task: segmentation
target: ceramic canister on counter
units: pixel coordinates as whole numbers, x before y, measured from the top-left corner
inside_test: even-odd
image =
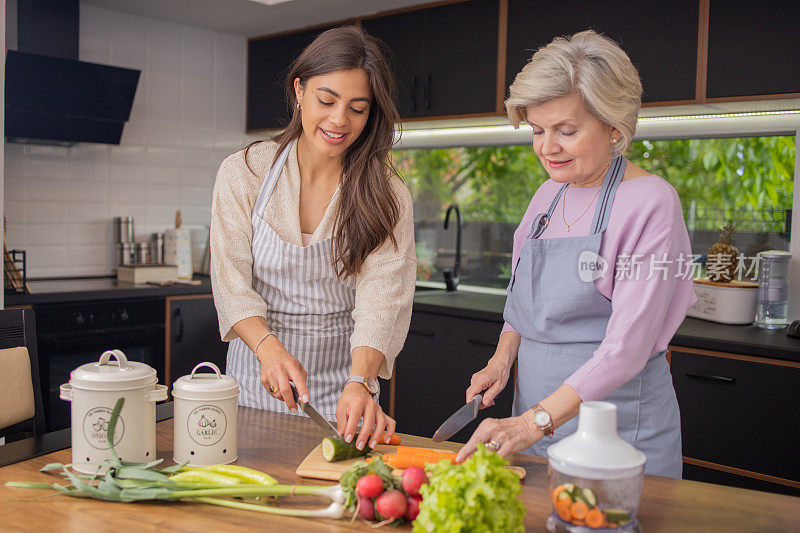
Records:
[[[125,399],[114,433],[114,447],[121,459],[138,462],[147,462],[155,459],[155,402],[167,399],[167,386],[157,384],[156,370],[144,363],[129,361],[121,350],[110,350],[103,353],[97,362],[82,365],[71,372],[69,383],[60,386],[60,398],[71,402],[72,467],[79,472],[90,474],[96,472],[98,465],[111,456],[106,433],[112,411],[119,397]]]
[[[193,268],[191,246],[191,237],[190,230],[186,228],[173,228],[165,230],[164,243],[164,264],[177,265],[178,277],[184,279],[188,279],[192,278]]]
[[[174,461],[179,464],[188,461],[189,466],[206,466],[216,464],[226,464],[234,461],[238,458],[237,423],[237,402],[239,390],[237,382],[231,378],[221,374],[217,366],[209,362],[204,362],[195,366],[190,375],[181,377],[173,383],[174,411]],[[202,366],[212,369],[215,373],[196,373]]]

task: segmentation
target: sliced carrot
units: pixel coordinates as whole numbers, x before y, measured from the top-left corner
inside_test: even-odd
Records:
[[[553,505],[555,506],[557,504],[558,500],[558,496],[561,491],[565,489],[563,484],[557,487],[553,490],[551,494],[552,494]]]
[[[573,518],[573,519],[571,522],[572,524],[581,526],[586,525],[586,521]]]
[[[605,527],[615,529],[619,526],[615,523],[610,522],[606,522],[604,526]]]
[[[570,510],[573,517],[579,520],[584,520],[587,515],[589,510],[587,505],[581,501],[577,501],[572,504]]]
[[[605,522],[605,518],[602,512],[598,509],[592,509],[587,512],[585,519],[587,525],[592,528],[599,528],[603,527]]]
[[[566,522],[571,522],[572,516],[570,508],[570,504],[560,500],[556,506],[556,510],[558,515],[562,520]]]

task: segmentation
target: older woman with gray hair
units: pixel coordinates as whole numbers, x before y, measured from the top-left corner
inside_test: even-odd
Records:
[[[578,407],[582,401],[605,400],[616,404],[619,435],[647,455],[646,473],[679,478],[682,473],[680,417],[666,354],[667,345],[695,300],[691,279],[685,272],[692,253],[677,191],[663,179],[627,161],[623,156],[635,132],[642,91],[639,75],[624,51],[613,41],[590,30],[566,38],[558,38],[536,52],[511,85],[506,107],[510,121],[516,127],[525,120],[532,127],[533,149],[551,178],[538,188],[514,236],[513,272],[504,313],[505,324],[496,350],[484,369],[473,375],[465,400],[483,392],[482,406],[489,406],[507,383],[515,360],[518,365],[512,417],[484,420],[458,455],[462,461],[482,442],[504,455],[521,450],[545,457],[547,446],[576,431]]]

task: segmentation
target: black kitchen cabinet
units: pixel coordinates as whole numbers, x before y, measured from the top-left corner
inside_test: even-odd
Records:
[[[796,460],[800,437],[800,369],[789,365],[680,352],[680,348],[672,348],[671,353],[671,369],[673,381],[681,412],[683,455],[689,459],[800,482],[800,461]],[[686,468],[685,477],[707,481],[709,475],[723,475],[706,471],[694,465]],[[740,476],[736,484],[749,488],[764,489],[756,482]]]
[[[425,69],[424,53],[425,31],[425,10],[418,10],[379,18],[364,20],[361,25],[366,31],[383,41],[389,49],[389,60],[396,75],[397,87],[397,97],[396,101],[401,117],[406,118],[423,116],[422,89],[422,79]]]
[[[508,25],[506,87],[510,86],[516,76],[537,49],[547,44],[558,36],[568,36],[587,29],[592,29],[616,41],[629,56],[638,70],[643,83],[643,101],[693,100],[695,96],[698,36],[699,4],[698,0],[677,0],[670,2],[651,2],[643,3],[638,0],[622,0],[614,2],[599,2],[595,0],[571,0],[567,3],[547,2],[536,0],[509,0]],[[726,10],[729,2],[722,2],[721,8]],[[738,37],[734,32],[731,39]]]
[[[797,22],[800,17],[800,3],[783,0],[765,0],[757,2],[726,2],[714,1],[710,2],[707,97],[721,97],[791,93],[800,92],[800,34],[797,28]]]
[[[362,24],[365,30],[387,43],[392,53],[392,60],[398,81],[398,107],[403,118],[443,116],[477,113],[490,113],[496,110],[496,94],[498,27],[499,7],[498,0],[473,0],[431,8],[364,20]]]
[[[326,28],[249,41],[247,63],[247,122],[246,129],[250,131],[283,127],[287,124],[291,114],[285,95],[285,78],[291,64],[308,44]]]
[[[179,378],[189,374],[198,363],[207,361],[216,364],[224,374],[228,344],[220,340],[217,314],[211,294],[200,296],[170,297],[166,298],[167,332],[168,337],[166,351],[167,382],[171,392],[172,384]],[[200,372],[210,372],[207,368]]]
[[[435,431],[455,410],[464,405],[466,390],[474,373],[483,368],[495,350],[502,323],[468,319],[431,313],[415,312],[412,316],[410,329],[405,345],[396,362],[395,417],[398,432],[431,437]],[[448,440],[466,442],[482,420],[488,417],[502,418],[510,416],[513,399],[514,381],[513,371],[509,383],[497,398],[495,405],[480,412],[478,418]]]

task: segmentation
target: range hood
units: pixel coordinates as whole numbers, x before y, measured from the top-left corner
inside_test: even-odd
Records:
[[[6,60],[5,91],[5,134],[8,141],[41,144],[69,145],[80,142],[119,144],[124,124],[129,118],[140,74],[137,70],[84,62],[77,59],[78,41],[78,3],[61,0],[19,0],[19,32],[18,51],[8,50]]]

